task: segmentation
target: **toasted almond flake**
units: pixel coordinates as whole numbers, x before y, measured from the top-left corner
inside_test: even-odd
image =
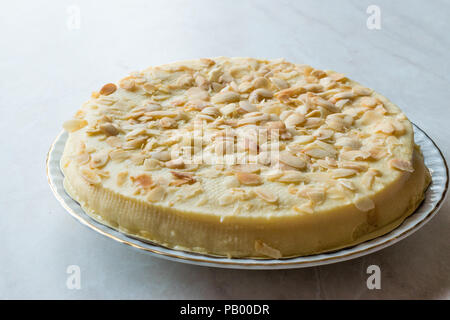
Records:
[[[275,97],[281,101],[284,101],[290,98],[295,97],[307,91],[304,88],[300,86],[295,86],[297,87],[293,87],[282,90],[275,93]]]
[[[129,159],[130,155],[129,152],[123,150],[117,149],[118,150],[114,150],[109,153],[110,158],[114,161],[123,161],[127,159]]]
[[[99,92],[102,96],[103,95],[107,96],[115,92],[117,88],[115,84],[111,83],[108,83],[103,86]]]
[[[165,162],[165,166],[168,168],[173,169],[181,169],[185,167],[185,164],[182,158],[179,158],[175,159]]]
[[[257,110],[256,106],[245,100],[243,100],[239,102],[239,107],[238,111],[241,113],[248,113],[257,111]]]
[[[282,255],[280,251],[268,245],[262,241],[260,240],[255,240],[255,251],[260,254],[276,259],[278,259],[282,257]]]
[[[383,118],[383,115],[380,113],[374,110],[369,110],[365,112],[361,118],[361,123],[364,125],[369,125],[371,124],[380,122]]]
[[[354,176],[357,172],[356,170],[341,168],[337,169],[335,169],[331,172],[331,176],[334,178],[342,178]]]
[[[87,182],[91,184],[96,185],[101,183],[101,179],[99,175],[92,170],[85,167],[81,167],[83,168],[80,168],[80,174]]]
[[[289,86],[288,82],[282,79],[277,78],[275,77],[271,77],[270,79],[275,85],[278,89],[282,90],[288,88]]]
[[[278,196],[274,193],[260,187],[256,187],[258,188],[254,188],[253,190],[258,197],[269,203],[276,203],[278,200]]]
[[[293,206],[292,209],[297,212],[302,214],[306,213],[309,214],[313,214],[314,212],[314,208],[311,202],[309,202],[304,204],[303,204],[299,206]]]
[[[193,174],[185,172],[173,171],[171,171],[171,173],[174,177],[178,179],[183,180],[186,182],[184,183],[192,184],[196,182],[196,180],[193,175]]]
[[[130,91],[134,90],[136,86],[136,84],[134,80],[132,79],[124,79],[120,81],[119,86],[123,89]]]
[[[306,166],[306,164],[305,160],[299,157],[295,156],[289,152],[287,151],[281,151],[279,155],[279,161],[290,166],[295,168],[302,169]]]
[[[100,124],[99,128],[102,132],[109,136],[115,136],[120,133],[116,126],[110,123],[106,123],[101,125]]]
[[[392,159],[388,161],[390,167],[398,170],[403,171],[410,172],[410,173],[414,172],[414,168],[411,162],[406,160],[398,159]]]
[[[380,175],[380,173],[378,170],[371,168],[362,176],[361,182],[367,189],[371,190],[373,186],[374,180],[375,182],[375,177]]]
[[[378,105],[378,102],[376,98],[372,97],[363,97],[362,99],[361,97],[360,103],[362,106],[370,108],[373,108]]]
[[[90,165],[92,168],[100,168],[104,167],[107,163],[109,159],[109,156],[107,152],[101,152],[92,156],[91,160]]]
[[[340,110],[336,105],[329,101],[317,96],[314,97],[313,96],[311,100],[313,103],[325,108],[326,109],[331,112],[339,112]]]
[[[293,113],[289,116],[288,116],[284,122],[287,127],[294,127],[304,122],[305,120],[305,116],[300,113],[296,112],[294,113]]]
[[[172,128],[176,127],[177,123],[173,118],[165,117],[164,117],[160,119],[160,123],[161,127],[165,128],[166,129]]]
[[[147,198],[148,201],[153,202],[157,202],[163,200],[166,194],[166,189],[161,186],[157,186],[155,187],[149,191]]]
[[[161,161],[167,161],[171,159],[171,157],[170,152],[166,151],[154,151],[156,152],[151,152],[150,155],[151,158],[154,159]]]
[[[119,187],[123,185],[126,181],[126,179],[128,176],[128,171],[122,171],[124,172],[119,172],[117,176],[117,182],[116,182]]]
[[[154,170],[160,168],[160,162],[158,160],[152,159],[145,159],[143,163],[144,169],[147,170]]]
[[[66,131],[70,132],[74,132],[86,126],[89,123],[85,120],[81,119],[74,119],[64,122],[63,127]]]
[[[371,156],[371,154],[367,152],[359,150],[351,150],[349,151],[341,152],[340,154],[340,158],[343,160],[349,160],[353,161],[358,160],[365,160]]]
[[[360,141],[358,139],[349,137],[340,137],[342,138],[338,138],[335,143],[336,146],[339,146],[353,150],[358,150],[362,145]]]
[[[378,124],[375,129],[376,132],[381,132],[387,134],[394,134],[395,130],[395,127],[388,121],[384,120],[379,123]]]
[[[284,171],[281,176],[277,178],[277,181],[285,183],[292,183],[307,182],[308,180],[307,176],[303,173],[293,170],[286,170],[288,171]]]
[[[226,116],[230,115],[237,110],[237,105],[235,103],[231,103],[219,109],[221,114]]]
[[[243,172],[236,172],[235,175],[239,182],[244,185],[258,185],[262,184],[262,180],[260,176],[256,174],[249,173]]]
[[[237,102],[240,100],[240,96],[239,94],[234,92],[229,91],[227,92],[222,92],[215,95],[211,98],[211,102],[219,104]]]
[[[327,157],[333,157],[334,155],[334,154],[325,149],[319,148],[315,147],[317,148],[312,148],[305,150],[305,152],[304,153],[311,157],[320,159],[324,159]]]
[[[123,146],[123,149],[128,150],[138,149],[142,147],[140,146],[143,146],[147,140],[146,138],[138,138],[127,141]]]
[[[356,208],[361,211],[366,212],[367,212],[375,208],[375,204],[374,203],[370,198],[366,197],[359,197],[354,203]]]
[[[360,87],[354,87],[352,90],[355,96],[367,96],[372,94],[373,90],[369,89],[370,88]]]
[[[259,77],[255,79],[254,79],[252,83],[254,88],[265,88],[269,86],[269,80],[267,78],[263,77]]]
[[[137,176],[131,176],[130,179],[136,184],[144,189],[148,189],[152,187],[154,184],[153,180],[151,175],[147,174],[141,174]]]
[[[90,154],[87,152],[82,152],[78,154],[74,157],[74,159],[79,165],[83,165],[88,163],[90,160]]]

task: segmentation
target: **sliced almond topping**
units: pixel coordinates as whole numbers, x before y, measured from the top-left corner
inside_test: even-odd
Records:
[[[370,153],[364,151],[358,150],[350,150],[352,151],[348,151],[342,152],[340,154],[340,158],[344,160],[349,160],[353,161],[358,160],[364,160],[370,157],[371,156]]]
[[[115,84],[111,83],[108,83],[103,86],[99,92],[101,95],[105,95],[106,96],[111,94],[115,92],[117,88]]]
[[[166,129],[172,128],[176,127],[177,123],[173,118],[165,117],[164,117],[160,119],[160,123],[161,127],[165,128]]]
[[[262,184],[262,180],[260,176],[256,174],[249,173],[243,172],[238,172],[234,174],[238,180],[241,184],[248,185],[258,185]]]
[[[151,158],[161,161],[167,161],[171,159],[171,157],[170,152],[166,151],[155,151],[150,153]]]
[[[89,183],[95,185],[101,183],[101,179],[99,175],[97,174],[92,170],[85,167],[81,167],[83,168],[80,168],[80,175]]]
[[[185,164],[182,158],[179,158],[175,159],[165,162],[165,166],[168,168],[173,169],[181,169],[185,167]]]
[[[126,179],[128,176],[128,171],[122,171],[124,172],[119,172],[117,176],[117,184],[119,187],[123,185],[126,181]]]
[[[305,160],[299,157],[295,156],[289,152],[287,151],[281,151],[279,155],[279,161],[288,165],[295,168],[302,169],[306,166],[306,164]]]
[[[303,204],[299,206],[294,206],[292,209],[297,212],[302,214],[306,213],[308,214],[312,214],[314,213],[314,209],[313,205],[310,201],[307,203]]]
[[[375,204],[374,203],[370,198],[366,197],[362,197],[358,199],[357,199],[354,203],[357,209],[364,212],[367,212],[375,208]]]
[[[401,171],[414,172],[414,169],[412,163],[409,161],[404,160],[400,159],[392,159],[390,160],[389,161],[389,165],[390,167]]]
[[[151,202],[157,202],[163,200],[166,194],[166,190],[161,186],[156,186],[155,188],[151,189],[149,193],[148,192],[147,200]]]
[[[93,168],[101,168],[105,166],[109,159],[109,157],[108,153],[104,152],[100,152],[92,156],[91,162],[90,165]]]
[[[196,180],[192,174],[185,172],[183,172],[171,171],[171,174],[178,180],[171,182],[171,185],[179,186],[185,184],[192,184],[196,182]]]
[[[360,103],[362,106],[370,108],[374,108],[378,103],[377,99],[373,97],[363,97],[362,99],[361,97]]]
[[[372,189],[373,184],[375,180],[375,177],[380,175],[380,173],[378,170],[371,168],[362,176],[362,180],[361,181],[364,186],[368,189]]]
[[[272,247],[271,247],[262,241],[260,240],[255,240],[255,251],[260,254],[276,259],[278,259],[282,257],[282,255],[280,251]]]
[[[229,91],[227,92],[222,92],[215,95],[211,98],[211,102],[219,104],[226,103],[238,102],[240,100],[240,96],[239,94],[234,92]]]
[[[258,197],[269,203],[276,203],[278,200],[278,196],[273,192],[271,192],[260,187],[258,187],[254,189],[253,190]]]
[[[100,130],[108,136],[115,136],[120,133],[116,126],[110,123],[106,123],[99,126]]]
[[[63,127],[66,131],[70,132],[74,132],[86,126],[89,123],[85,120],[79,119],[74,119],[64,122]]]
[[[110,158],[115,161],[123,161],[127,159],[129,159],[130,155],[129,152],[123,150],[117,149],[119,150],[114,150],[109,153]]]
[[[307,182],[308,180],[307,176],[304,174],[300,172],[293,170],[288,170],[283,172],[282,176],[281,176],[277,178],[277,181],[285,183],[292,183]]]
[[[304,122],[305,120],[305,116],[297,112],[295,112],[286,118],[285,122],[284,120],[286,126],[289,127],[294,127]]]
[[[144,169],[147,170],[154,170],[160,168],[160,162],[158,160],[152,159],[145,159],[143,163]]]
[[[120,81],[119,86],[124,89],[127,90],[131,91],[135,89],[136,85],[134,80],[132,79],[124,79]]]
[[[332,171],[331,176],[334,178],[339,178],[350,177],[356,174],[358,172],[355,170],[349,169],[345,169],[341,168],[340,169],[336,169]]]
[[[140,174],[140,175],[133,177],[132,175],[130,178],[133,182],[134,183],[138,185],[144,189],[148,189],[152,187],[154,184],[152,177],[148,174]]]

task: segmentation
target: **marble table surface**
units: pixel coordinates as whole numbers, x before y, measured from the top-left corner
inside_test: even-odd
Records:
[[[2,174],[0,178],[0,298],[113,299],[257,299],[376,299],[385,298],[420,299],[450,299],[450,204],[448,199],[434,219],[412,236],[391,247],[365,257],[341,263],[313,268],[279,271],[245,271],[192,266],[151,257],[114,242],[80,225],[66,213],[51,193],[45,173],[45,158],[49,147],[62,125],[89,96],[92,90],[100,88],[105,83],[144,67],[184,59],[213,56],[247,56],[273,58],[284,57],[290,61],[307,63],[316,67],[340,71],[382,93],[400,106],[408,116],[434,139],[448,159],[450,154],[450,35],[450,1],[390,1],[386,0],[322,1],[214,1],[210,0],[96,1],[10,1],[3,3],[0,12],[0,38],[2,42],[0,53],[0,137]],[[379,265],[381,272],[381,290],[369,290],[366,285],[368,265]],[[81,273],[81,289],[69,289],[67,267],[72,265],[78,266]],[[371,29],[374,11],[366,11],[371,4],[380,12],[379,29]]]

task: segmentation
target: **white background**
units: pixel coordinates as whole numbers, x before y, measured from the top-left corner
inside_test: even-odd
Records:
[[[187,265],[150,257],[99,235],[79,224],[67,214],[53,196],[47,184],[45,161],[47,150],[63,124],[91,94],[105,83],[117,80],[134,70],[182,59],[219,56],[284,57],[291,61],[342,72],[385,95],[400,106],[408,116],[434,139],[448,159],[450,152],[450,18],[450,1],[248,1],[244,0],[212,1],[71,1],[3,1],[0,11],[0,148],[0,298],[156,298],[161,299],[184,298],[236,298],[413,298],[450,299],[450,207],[448,199],[436,217],[418,232],[398,244],[369,256],[338,264],[314,268],[282,271],[251,271],[225,270]],[[379,264],[382,274],[382,290],[368,290],[366,268],[371,264]],[[81,290],[68,290],[66,284],[68,264],[81,267]],[[372,3],[381,8],[381,30],[368,30],[366,9]],[[80,29],[71,31],[67,26],[69,5],[78,5],[81,14]]]

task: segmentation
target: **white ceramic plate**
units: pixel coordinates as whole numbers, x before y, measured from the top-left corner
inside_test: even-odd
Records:
[[[68,135],[65,131],[60,133],[50,148],[47,159],[47,173],[49,184],[57,199],[68,212],[81,223],[98,232],[112,239],[154,256],[181,262],[200,265],[227,268],[254,269],[282,269],[308,267],[339,262],[363,256],[387,247],[407,237],[419,229],[435,215],[444,201],[448,187],[448,168],[445,160],[440,150],[426,133],[414,125],[416,143],[420,146],[425,158],[425,163],[432,175],[432,182],[427,191],[425,199],[419,208],[398,227],[389,233],[379,237],[348,248],[316,255],[281,259],[228,258],[182,251],[168,248],[152,243],[142,241],[128,236],[96,221],[84,212],[78,203],[71,198],[65,191],[63,187],[64,176],[60,168],[60,161]]]

